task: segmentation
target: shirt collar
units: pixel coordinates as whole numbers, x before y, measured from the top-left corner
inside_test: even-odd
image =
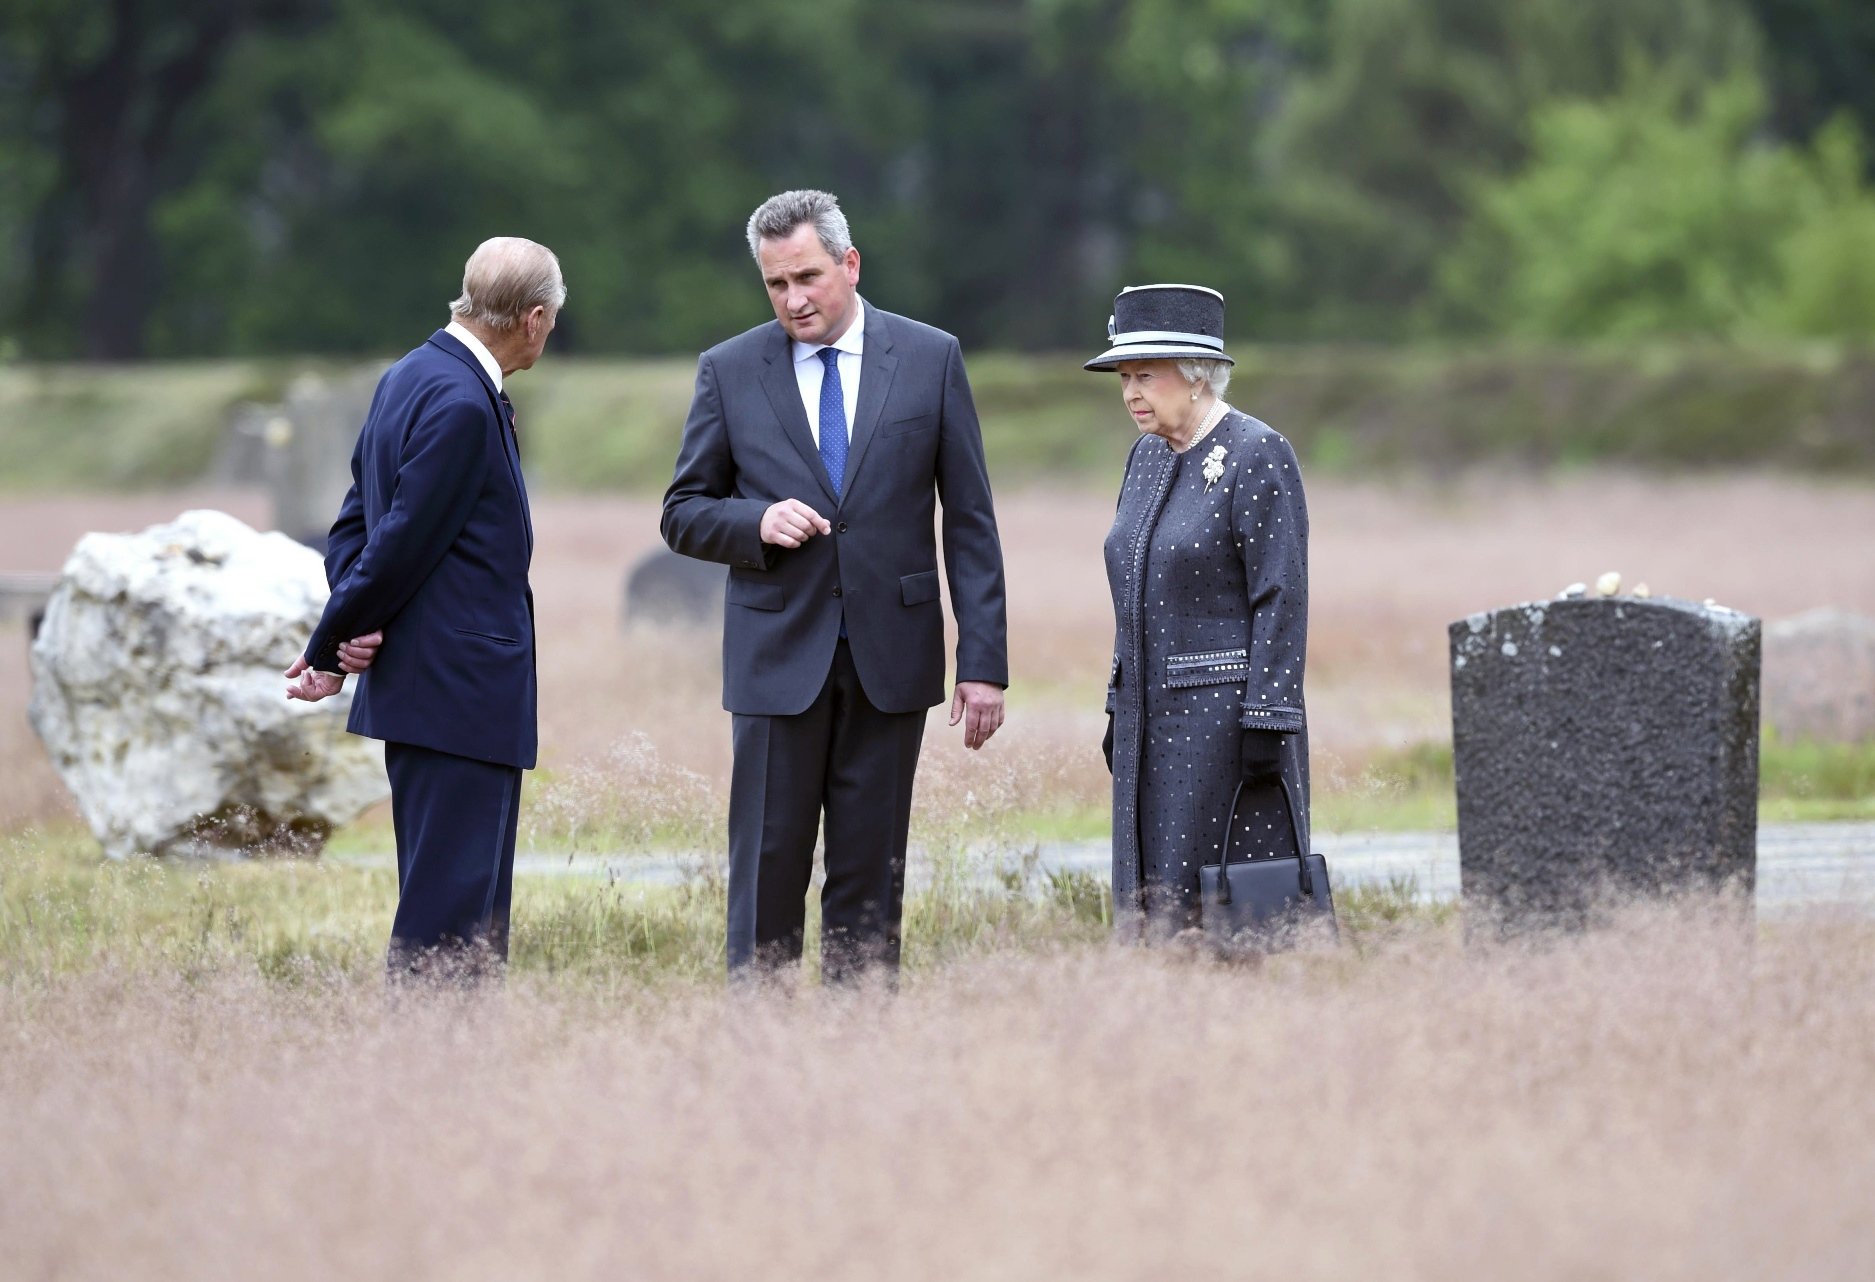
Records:
[[[840,338],[832,344],[808,344],[797,341],[792,341],[793,359],[797,364],[814,357],[828,345],[839,351],[862,356],[864,346],[865,306],[860,298],[855,295],[855,312],[852,322]]]
[[[483,343],[469,330],[453,318],[445,327],[445,331],[462,343],[477,360],[488,375],[499,393],[503,389],[503,377],[498,363]]]

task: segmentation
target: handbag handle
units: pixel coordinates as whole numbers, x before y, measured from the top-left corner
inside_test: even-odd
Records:
[[[1299,889],[1304,896],[1313,898],[1312,875],[1309,868],[1309,852],[1304,848],[1288,777],[1279,773],[1278,781],[1288,815],[1299,863]],[[1233,793],[1229,809],[1219,862],[1218,902],[1226,906],[1232,902],[1230,883],[1228,853],[1238,806],[1244,786],[1241,779]]]

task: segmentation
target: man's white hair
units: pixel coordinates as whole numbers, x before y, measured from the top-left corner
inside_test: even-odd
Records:
[[[748,219],[746,234],[751,255],[759,262],[760,241],[786,239],[805,223],[812,225],[823,248],[834,260],[841,260],[852,247],[850,229],[836,197],[825,191],[802,189],[780,193],[763,202]]]
[[[520,237],[494,237],[478,245],[465,266],[461,294],[449,306],[455,319],[500,332],[514,329],[532,308],[543,305],[551,316],[563,306],[567,293],[557,257],[543,245]]]
[[[1231,380],[1232,366],[1226,360],[1194,359],[1177,359],[1176,365],[1182,377],[1194,387],[1202,382],[1221,400],[1224,396]]]

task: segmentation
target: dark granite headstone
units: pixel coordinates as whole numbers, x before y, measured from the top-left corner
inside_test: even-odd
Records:
[[[1730,610],[1675,600],[1613,597],[1536,602],[1471,616],[1449,628],[1462,892],[1468,908],[1503,928],[1587,925],[1609,898],[1734,885],[1749,893],[1755,880],[1761,630],[1759,620]]]
[[[683,556],[658,546],[642,556],[628,572],[624,587],[622,618],[627,625],[704,626],[721,622],[727,571],[726,566]]]

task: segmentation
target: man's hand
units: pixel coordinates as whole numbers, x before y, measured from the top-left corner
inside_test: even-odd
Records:
[[[831,524],[806,504],[794,499],[785,499],[772,505],[764,512],[760,526],[760,537],[763,542],[787,548],[798,548],[817,533],[824,535],[831,533]]]
[[[340,666],[344,674],[360,674],[369,669],[383,640],[383,634],[380,630],[341,644],[339,648]]]
[[[977,751],[987,742],[1004,721],[1004,688],[991,683],[974,681],[960,681],[956,683],[949,724],[955,727],[961,719],[965,725],[965,746]]]
[[[297,658],[284,675],[291,683],[286,691],[289,701],[297,699],[309,702],[315,702],[339,693],[343,687],[344,675],[327,673],[311,669],[303,656]]]

